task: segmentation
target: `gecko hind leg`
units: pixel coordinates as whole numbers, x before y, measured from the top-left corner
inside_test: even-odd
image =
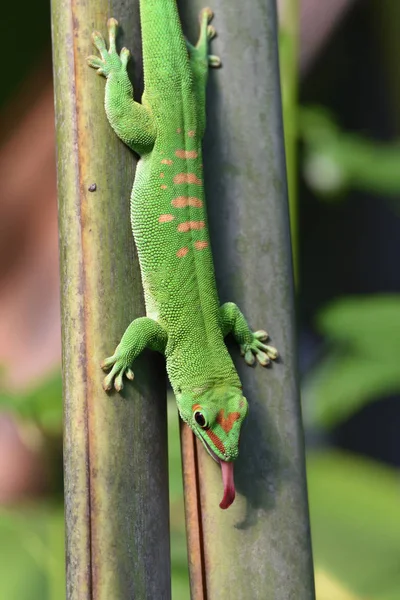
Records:
[[[197,43],[193,45],[186,40],[190,64],[193,76],[194,88],[198,112],[198,131],[199,137],[203,136],[205,128],[206,117],[205,102],[205,93],[209,67],[217,67],[221,66],[221,60],[217,56],[209,54],[209,48],[210,42],[216,35],[215,28],[209,24],[213,17],[213,13],[210,8],[203,8],[199,15],[200,25],[200,31]]]
[[[196,45],[192,45],[189,41],[186,40],[187,47],[192,65],[194,67],[200,68],[205,74],[207,70],[207,66],[217,68],[221,66],[221,59],[217,56],[208,53],[209,49],[209,43],[217,34],[215,29],[210,23],[214,15],[213,11],[208,7],[202,9],[199,14],[200,28],[200,33]]]
[[[147,107],[135,101],[133,97],[133,88],[128,76],[127,67],[130,56],[129,50],[123,47],[118,55],[116,47],[116,39],[118,27],[117,19],[111,18],[107,21],[109,41],[109,47],[108,51],[103,35],[95,30],[92,35],[92,41],[101,56],[90,55],[87,59],[89,66],[96,69],[98,74],[107,78],[105,100],[105,106],[108,119],[116,134],[131,148],[140,155],[149,152],[153,148],[156,137],[156,130],[155,121]]]
[[[110,18],[107,23],[109,36],[109,49],[108,51],[102,34],[97,31],[92,32],[92,39],[93,43],[99,52],[100,57],[92,55],[86,58],[89,65],[97,70],[98,74],[107,77],[113,72],[123,71],[126,70],[130,57],[130,51],[126,48],[122,48],[119,56],[116,49],[116,37],[118,26],[118,22],[115,18]]]

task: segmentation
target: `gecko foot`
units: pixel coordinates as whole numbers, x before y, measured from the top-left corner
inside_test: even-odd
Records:
[[[103,36],[97,31],[93,32],[92,37],[93,43],[99,52],[100,53],[100,57],[92,55],[87,58],[87,61],[90,67],[97,69],[97,73],[106,77],[107,78],[112,72],[116,73],[126,69],[131,54],[127,48],[122,48],[119,56],[116,50],[116,37],[118,26],[117,19],[111,18],[107,22],[109,35],[109,49],[108,51]]]
[[[244,357],[246,363],[251,366],[255,363],[256,359],[263,366],[268,366],[272,360],[276,360],[278,357],[278,353],[277,349],[264,343],[269,337],[266,331],[260,330],[253,333],[253,339],[250,343],[240,344],[241,355]]]
[[[214,15],[213,11],[207,7],[201,10],[199,15],[200,27],[200,32],[198,40],[195,46],[193,46],[186,40],[188,50],[192,60],[200,62],[207,66],[216,68],[221,66],[221,59],[217,56],[208,54],[209,44],[212,39],[218,34],[212,25],[209,25]]]
[[[123,388],[123,378],[124,374],[129,380],[134,380],[134,373],[130,367],[131,361],[129,356],[125,351],[125,353],[120,350],[120,346],[117,346],[114,355],[105,359],[101,364],[101,368],[106,371],[111,369],[110,373],[103,379],[103,389],[106,391],[110,391],[114,387],[119,393]]]

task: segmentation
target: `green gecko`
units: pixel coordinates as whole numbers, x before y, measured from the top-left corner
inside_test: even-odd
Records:
[[[112,18],[108,21],[109,51],[101,34],[95,31],[91,37],[101,56],[88,56],[88,64],[107,79],[105,91],[105,110],[111,126],[124,143],[140,155],[131,198],[131,222],[140,262],[147,316],[135,319],[127,328],[113,355],[102,362],[102,369],[110,371],[103,383],[104,390],[123,389],[123,376],[133,380],[132,363],[145,347],[161,352],[166,356],[166,366],[180,415],[201,441],[210,455],[221,465],[224,493],[220,508],[229,508],[235,497],[233,462],[238,456],[240,430],[249,408],[240,380],[224,341],[226,335],[232,332],[249,366],[257,360],[264,366],[277,357],[276,349],[264,343],[268,337],[265,331],[252,332],[238,307],[231,301],[220,306],[217,292],[208,230],[203,183],[201,143],[205,127],[205,91],[209,66],[220,66],[220,58],[208,54],[209,41],[215,36],[215,29],[209,24],[214,14],[208,7],[200,12],[200,35],[195,47],[184,39],[175,0],[140,0],[140,12],[143,43],[144,87],[141,104],[133,100],[133,90],[126,70],[130,52],[124,47],[118,56],[116,48],[117,21]]]

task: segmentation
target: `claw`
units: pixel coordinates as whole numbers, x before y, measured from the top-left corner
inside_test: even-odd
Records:
[[[211,25],[210,24],[207,28],[207,34],[208,40],[211,40],[216,37],[217,33],[215,27]]]
[[[92,39],[93,43],[100,53],[104,61],[106,59],[108,54],[104,39],[101,33],[94,31],[92,34]]]
[[[205,7],[200,11],[199,18],[201,22],[205,18],[208,24],[213,18],[214,14],[211,8],[207,7]]]
[[[115,379],[114,386],[116,390],[116,391],[120,392],[123,388],[123,378],[124,370],[122,369]]]
[[[125,374],[127,378],[128,379],[132,381],[133,381],[134,377],[134,372],[128,367]]]
[[[270,360],[267,354],[261,351],[259,351],[256,353],[257,359],[262,366],[267,366],[270,364]]]
[[[115,361],[115,355],[112,356],[105,359],[101,362],[100,366],[102,370],[107,370],[111,368],[114,365]]]
[[[217,68],[221,67],[222,63],[220,57],[219,57],[215,55],[209,55],[208,58],[208,62],[209,66],[213,68]]]
[[[126,48],[125,47],[121,49],[120,56],[121,62],[124,67],[126,67],[130,59],[131,55],[130,51]]]
[[[116,51],[116,35],[118,26],[118,22],[115,18],[111,18],[107,21],[107,25],[109,33],[109,53],[115,53]]]
[[[252,366],[255,362],[255,357],[251,349],[247,349],[249,350],[246,350],[244,358],[245,358],[245,362],[250,366]]]
[[[113,379],[114,375],[111,371],[104,379],[102,385],[102,386],[105,391],[109,391],[112,389],[113,385]]]
[[[103,64],[103,63],[99,57],[92,55],[90,55],[90,56],[86,58],[88,64],[92,67],[98,69],[102,68]]]
[[[254,333],[254,337],[261,341],[267,341],[269,337],[268,333],[264,330],[259,330],[255,332]]]
[[[264,348],[267,354],[272,360],[276,360],[277,359],[279,355],[278,350],[274,347],[267,345]]]

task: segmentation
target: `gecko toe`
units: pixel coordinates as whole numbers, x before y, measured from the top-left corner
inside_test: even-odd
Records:
[[[215,55],[208,55],[208,63],[211,68],[218,68],[222,66],[221,58]]]
[[[255,338],[263,342],[263,341],[267,341],[269,338],[269,337],[268,333],[264,330],[259,330],[255,332],[253,334]]]

